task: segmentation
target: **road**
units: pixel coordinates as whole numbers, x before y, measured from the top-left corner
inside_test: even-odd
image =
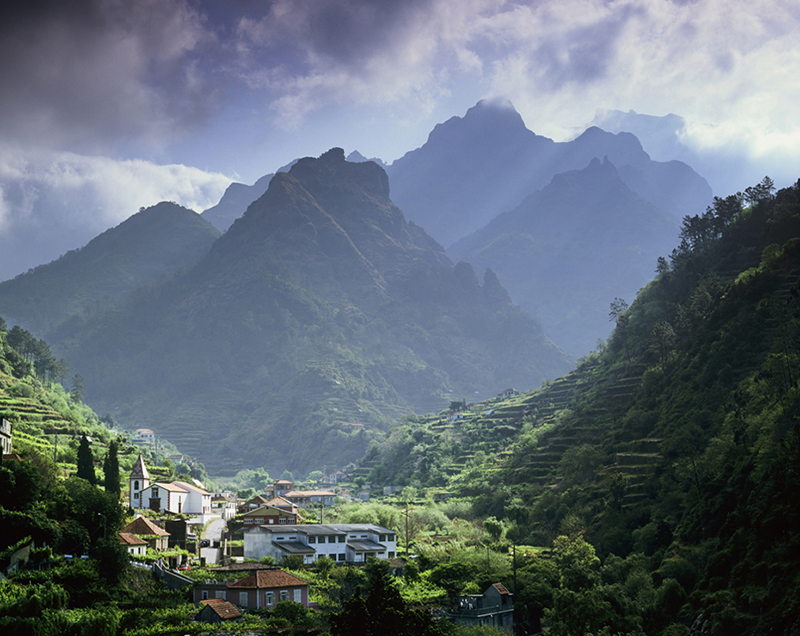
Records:
[[[222,541],[226,523],[221,517],[210,522],[206,529],[204,538],[210,541],[212,546],[217,542],[220,546]],[[206,564],[217,564],[221,562],[222,548],[207,547],[200,550],[200,556],[206,559]]]

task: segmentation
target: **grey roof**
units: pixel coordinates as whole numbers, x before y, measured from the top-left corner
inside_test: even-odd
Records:
[[[299,541],[282,541],[280,542],[274,542],[273,545],[290,554],[315,554],[317,550]]]
[[[386,550],[386,546],[374,541],[366,540],[352,540],[347,542],[347,546],[358,552],[380,552]]]
[[[277,534],[285,533],[300,532],[306,535],[341,535],[346,533],[367,532],[373,532],[379,534],[396,534],[396,532],[387,528],[374,524],[278,524],[274,525],[262,525],[258,526],[262,531],[266,531]]]

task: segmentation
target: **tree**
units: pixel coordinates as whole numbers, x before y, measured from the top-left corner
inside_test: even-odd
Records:
[[[113,494],[119,497],[121,492],[120,474],[118,458],[118,446],[116,440],[112,440],[109,446],[107,454],[103,464],[104,480],[104,484],[106,492]]]
[[[83,401],[85,394],[83,379],[81,375],[75,374],[72,380],[72,387],[70,392],[70,396],[74,402],[79,403]]]
[[[620,338],[624,345],[627,359],[630,364],[630,356],[628,346],[628,326],[629,320],[627,314],[628,304],[623,298],[615,297],[610,306],[609,319],[616,322],[615,335]]]
[[[656,355],[663,372],[666,368],[666,365],[670,358],[672,353],[676,338],[675,332],[670,324],[665,321],[659,321],[653,328],[650,335],[650,348]]]
[[[356,591],[344,604],[342,611],[330,617],[331,635],[336,636],[443,636],[443,630],[433,619],[429,612],[406,608],[405,603],[390,577],[387,563],[373,559],[367,565],[368,589],[366,596],[360,586]]]
[[[84,479],[90,483],[95,485],[94,459],[87,436],[82,436],[77,453],[77,467],[76,476]]]

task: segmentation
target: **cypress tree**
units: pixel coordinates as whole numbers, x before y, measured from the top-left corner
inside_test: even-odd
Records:
[[[118,446],[116,440],[112,440],[109,446],[107,454],[103,464],[104,478],[104,483],[106,492],[113,494],[117,497],[120,497],[121,488],[118,457]]]
[[[77,470],[76,475],[86,480],[91,484],[95,484],[94,459],[87,437],[82,435],[77,454]]]

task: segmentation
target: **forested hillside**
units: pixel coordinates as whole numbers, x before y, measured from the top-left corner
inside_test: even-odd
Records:
[[[800,538],[800,266],[800,183],[775,193],[769,178],[742,194],[716,199],[704,214],[684,217],[679,247],[656,264],[657,276],[630,305],[618,298],[609,309],[617,327],[607,344],[582,360],[575,372],[541,389],[500,402],[478,404],[460,420],[410,418],[395,427],[385,445],[373,447],[367,457],[374,478],[387,482],[436,484],[473,499],[476,513],[502,519],[509,536],[522,543],[547,544],[562,536],[556,544],[591,547],[571,554],[578,578],[564,581],[552,595],[537,601],[538,613],[549,606],[557,633],[594,633],[608,626],[658,633],[761,634],[796,634],[800,628]]]

